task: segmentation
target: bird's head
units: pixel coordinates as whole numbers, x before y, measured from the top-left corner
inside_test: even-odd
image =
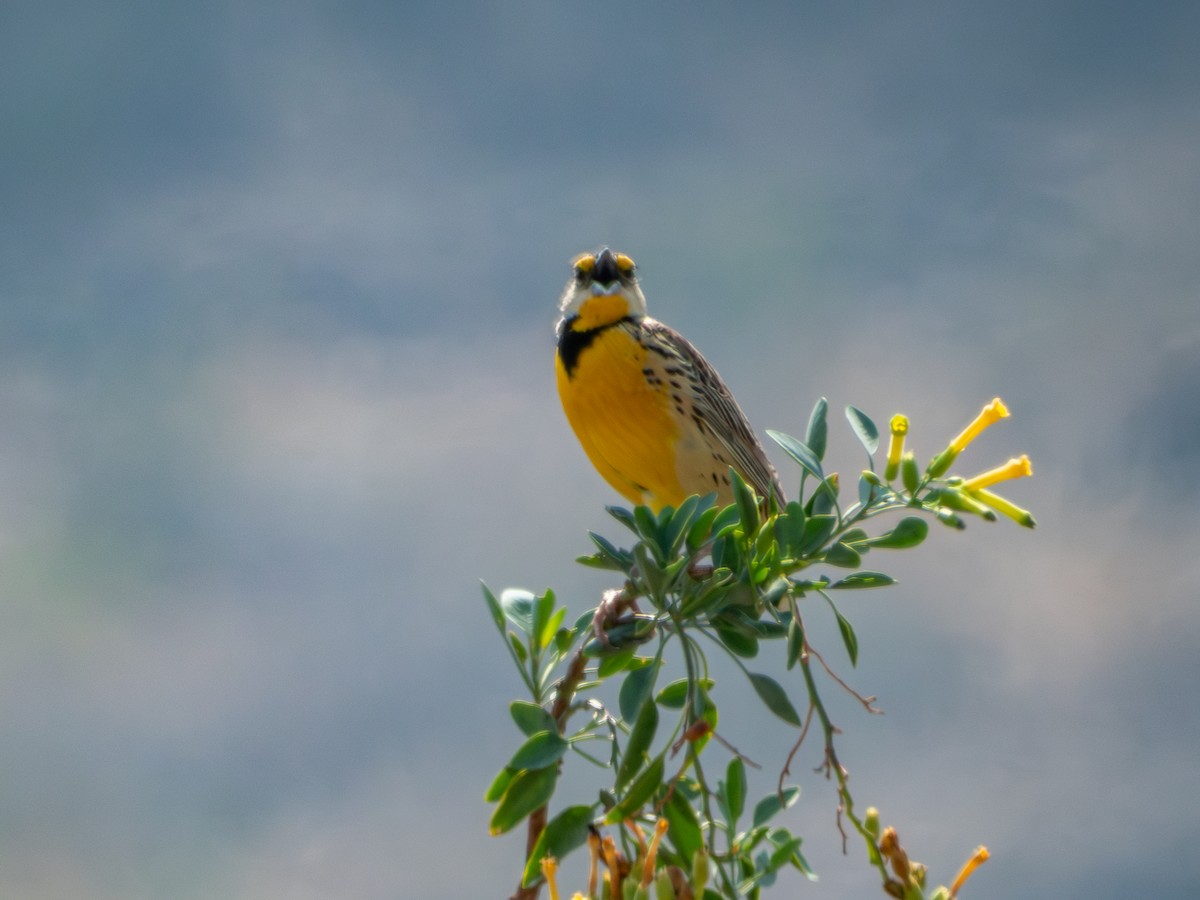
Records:
[[[572,275],[565,288],[560,305],[563,321],[576,320],[575,328],[580,331],[602,326],[627,317],[641,318],[647,315],[645,299],[638,282],[635,264],[631,258],[623,254],[615,253],[606,247],[598,252],[582,254],[574,259]]]

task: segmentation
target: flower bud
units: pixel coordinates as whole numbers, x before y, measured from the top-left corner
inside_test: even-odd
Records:
[[[869,807],[866,811],[864,818],[864,828],[872,837],[878,840],[880,831],[879,811],[874,807]]]
[[[962,531],[965,527],[965,524],[961,517],[951,510],[944,508],[940,508],[934,511],[939,521],[948,526]]]
[[[939,490],[936,496],[937,502],[946,507],[961,512],[966,512],[980,516],[989,521],[995,521],[996,517],[994,512],[978,501],[958,488],[949,487]]]
[[[927,467],[926,474],[931,478],[939,478],[950,468],[957,456],[959,451],[952,448],[947,448],[932,459]]]
[[[676,900],[676,893],[667,869],[660,869],[655,878],[655,894],[656,900]]]
[[[902,482],[906,490],[911,494],[915,494],[919,486],[920,479],[914,452],[908,451],[903,455],[901,463],[901,470]]]
[[[706,847],[702,845],[694,855],[691,880],[694,893],[698,896],[703,896],[706,887],[710,876],[710,861],[708,852]]]
[[[926,881],[927,869],[924,864],[917,862],[912,862],[910,865],[910,871],[912,882],[919,888],[923,890]]]
[[[999,513],[1012,519],[1022,526],[1033,529],[1036,525],[1036,521],[1030,512],[1017,506],[1006,499],[984,489],[976,489],[970,493],[977,500],[985,504]]]

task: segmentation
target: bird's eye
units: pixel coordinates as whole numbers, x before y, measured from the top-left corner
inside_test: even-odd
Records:
[[[616,264],[623,274],[632,274],[636,267],[634,261],[626,255],[622,254],[616,255]]]
[[[574,278],[576,282],[583,282],[588,278],[594,269],[595,265],[595,260],[593,256],[589,254],[585,254],[576,258],[573,262]]]

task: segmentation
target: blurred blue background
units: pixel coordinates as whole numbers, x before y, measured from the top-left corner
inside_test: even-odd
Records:
[[[448,898],[508,896],[522,838],[488,839],[483,788],[520,739],[505,709],[520,687],[481,603],[477,582],[555,589],[574,611],[593,606],[607,579],[572,564],[593,529],[619,534],[602,507],[618,499],[591,469],[563,419],[552,383],[552,322],[571,256],[606,243],[637,259],[652,313],[688,335],[721,371],[757,427],[801,433],[815,398],[912,418],[911,446],[930,456],[995,394],[1014,411],[962,456],[966,475],[1028,451],[1037,475],[1004,491],[1039,517],[1033,534],[1006,522],[935,534],[921,551],[873,560],[903,583],[846,599],[863,658],[846,676],[888,712],[877,718],[833,699],[857,800],[876,804],[939,883],[982,841],[994,857],[969,884],[969,897],[1195,897],[1200,664],[1195,470],[1200,462],[1200,7],[1190,3],[686,4],[469,3],[17,3],[0,16],[0,896],[30,898]],[[843,858],[815,745],[794,769],[806,793],[789,814],[822,884],[784,879],[777,895],[878,896],[857,842]],[[731,698],[724,722],[771,773],[781,766],[792,735]],[[853,474],[863,458],[836,413],[829,464]],[[822,640],[831,662],[844,657],[827,622]],[[791,491],[797,472],[772,450]]]

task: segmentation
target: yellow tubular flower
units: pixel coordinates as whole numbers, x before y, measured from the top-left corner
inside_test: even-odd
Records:
[[[587,841],[589,850],[590,861],[589,866],[588,891],[589,898],[597,896],[598,878],[598,866],[600,854],[600,837],[594,828],[589,830]]]
[[[1008,409],[998,396],[984,407],[976,418],[940,453],[930,462],[927,472],[932,477],[937,478],[944,474],[950,467],[959,453],[987,427],[1000,419],[1009,416]]]
[[[554,857],[548,856],[541,859],[541,870],[547,884],[550,900],[559,900],[559,894],[556,881],[557,861]]]
[[[1030,512],[1017,506],[1006,499],[984,489],[976,489],[971,495],[980,502],[1000,513],[1012,519],[1019,524],[1031,529],[1036,527],[1036,521]]]
[[[1003,481],[1025,476],[1031,476],[1033,472],[1031,463],[1027,454],[1017,458],[1011,459],[1003,465],[966,480],[961,487],[965,490],[973,492]]]
[[[949,445],[955,454],[959,453],[986,428],[1000,419],[1009,416],[1009,411],[1000,398],[996,397],[982,409],[980,413]]]
[[[654,834],[644,860],[641,882],[642,887],[648,887],[653,879],[657,850],[659,845],[669,826],[668,820],[661,818],[657,822]]]
[[[614,896],[620,896],[622,881],[622,876],[615,842],[611,835],[605,835],[602,844],[603,855],[608,871],[609,882]]]
[[[901,459],[903,453],[905,438],[909,427],[907,417],[901,414],[895,414],[890,421],[890,439],[885,470],[885,479],[889,482],[893,480],[898,473]]]
[[[963,867],[958,874],[951,886],[950,891],[950,898],[956,897],[959,890],[976,868],[989,858],[989,854],[987,848],[981,845],[977,849],[972,857]]]

